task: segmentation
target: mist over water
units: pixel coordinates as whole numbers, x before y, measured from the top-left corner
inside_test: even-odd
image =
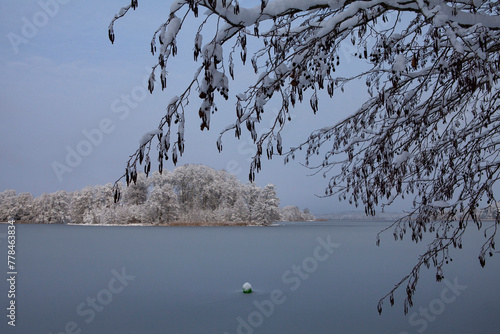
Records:
[[[375,245],[375,234],[387,226],[387,222],[309,222],[305,223],[288,223],[275,227],[110,227],[47,225],[16,225],[17,253],[17,312],[16,327],[8,326],[5,314],[0,325],[0,333],[92,333],[388,333],[497,333],[500,323],[499,283],[500,263],[498,256],[489,258],[483,270],[476,259],[483,239],[482,233],[471,229],[465,234],[463,250],[451,250],[452,262],[444,268],[445,280],[439,283],[435,282],[435,269],[422,270],[412,309],[406,317],[403,313],[404,288],[395,294],[395,305],[391,308],[387,300],[379,317],[376,307],[378,300],[412,269],[430,236],[424,236],[424,242],[417,245],[406,240],[394,242],[391,231],[382,236],[380,248]],[[0,295],[6,306],[7,283],[4,279],[0,285]],[[250,281],[254,293],[242,294],[242,284]],[[7,254],[7,239],[0,239],[0,254]],[[0,235],[8,230],[5,224],[0,224]],[[4,260],[0,266],[4,274],[8,271]]]

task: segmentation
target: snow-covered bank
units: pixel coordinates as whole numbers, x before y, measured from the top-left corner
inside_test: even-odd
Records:
[[[135,226],[158,227],[180,227],[187,226],[185,227],[194,226],[253,226],[266,226],[261,224],[238,222],[169,222],[171,223],[157,224],[144,224],[140,223],[120,224],[113,223],[109,224],[82,224],[70,223],[64,225],[77,226]]]
[[[41,223],[30,221],[15,221],[15,224],[38,224],[57,225],[80,226],[132,226],[167,227],[197,226],[279,226],[276,224],[265,225],[247,222],[191,222],[179,221],[160,224],[131,223],[121,224],[117,223],[101,224],[103,223],[93,224],[85,224],[71,223],[63,224],[45,223]],[[7,224],[7,221],[0,221],[0,224]]]

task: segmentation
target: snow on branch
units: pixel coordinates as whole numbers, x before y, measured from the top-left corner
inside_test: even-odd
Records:
[[[417,243],[428,230],[437,235],[412,272],[395,287],[407,282],[406,312],[415,289],[420,266],[433,263],[440,278],[450,248],[461,244],[461,235],[470,222],[481,228],[482,224],[477,209],[481,202],[496,203],[492,186],[500,179],[500,2],[496,0],[367,0],[263,0],[254,7],[244,8],[237,0],[187,0],[173,2],[165,21],[153,35],[151,51],[159,60],[154,64],[150,80],[150,92],[154,90],[155,72],[159,71],[163,90],[173,96],[158,127],[158,133],[145,139],[127,162],[125,178],[135,180],[137,164],[148,163],[152,144],[156,137],[159,171],[163,170],[163,161],[171,157],[174,165],[184,150],[185,112],[199,114],[201,131],[211,129],[210,117],[219,117],[216,103],[234,97],[234,109],[222,117],[233,119],[220,132],[216,145],[222,151],[224,135],[232,131],[237,139],[248,133],[254,142],[256,153],[250,165],[249,177],[252,181],[261,167],[264,150],[268,159],[283,154],[286,163],[302,150],[305,154],[305,165],[327,178],[325,196],[335,196],[356,206],[363,205],[367,215],[374,215],[376,209],[389,205],[398,198],[413,199],[413,209],[393,226],[395,238],[401,238],[408,232]],[[352,88],[351,81],[364,81],[370,98],[341,122],[325,126],[313,132],[300,143],[286,152],[283,148],[287,140],[283,131],[292,120],[291,110],[304,101],[312,116],[322,108],[321,101]],[[193,80],[182,90],[166,89],[168,61],[177,54],[176,38],[182,32],[189,33],[187,21],[196,22],[198,29],[193,29]],[[268,128],[261,124],[268,102],[274,99],[282,104]],[[498,215],[478,256],[484,266],[486,253],[492,253]],[[114,42],[113,23],[138,5],[133,0],[130,6],[122,8],[110,24],[109,37]],[[244,91],[230,92],[231,79],[242,81],[247,87]],[[255,76],[244,76],[239,71],[244,65],[254,70]],[[343,54],[348,46],[353,51],[349,59]]]

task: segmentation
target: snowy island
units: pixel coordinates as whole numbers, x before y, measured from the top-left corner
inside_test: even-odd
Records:
[[[128,186],[121,185],[122,199],[114,204],[112,184],[89,186],[81,190],[72,192],[60,191],[53,193],[45,193],[35,198],[29,193],[16,194],[15,190],[7,190],[0,193],[0,221],[14,219],[19,222],[100,225],[144,225],[167,226],[232,226],[269,225],[278,221],[301,221],[314,220],[314,216],[305,208],[303,212],[296,206],[279,207],[280,202],[273,184],[269,184],[262,188],[253,183],[243,184],[233,175],[225,171],[218,171],[203,165],[183,165],[170,172],[154,173],[149,177],[139,172],[137,179]]]

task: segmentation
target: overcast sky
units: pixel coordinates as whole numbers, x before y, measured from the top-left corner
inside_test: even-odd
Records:
[[[122,175],[129,155],[137,149],[139,140],[144,133],[156,128],[171,97],[180,93],[182,88],[193,76],[195,64],[192,60],[193,40],[196,26],[188,27],[178,42],[179,54],[170,65],[166,91],[157,90],[152,94],[146,93],[145,82],[156,59],[149,51],[152,34],[167,17],[171,1],[140,1],[138,10],[129,13],[115,24],[115,45],[109,42],[107,32],[109,22],[121,7],[128,4],[129,0],[97,1],[79,1],[55,0],[29,1],[3,0],[0,4],[0,102],[0,190],[13,189],[19,193],[30,192],[36,196],[61,189],[72,191],[91,185],[113,182]],[[213,116],[210,132],[200,132],[197,112],[200,101],[193,97],[191,107],[186,117],[186,151],[178,164],[197,163],[232,172],[245,183],[248,179],[249,159],[253,154],[250,137],[245,129],[239,142],[231,133],[224,137],[222,154],[217,152],[216,143],[219,131],[234,119],[234,100],[225,103],[219,100],[219,111]],[[263,160],[263,169],[257,176],[257,184],[261,186],[271,183],[276,185],[282,205],[298,205],[301,209],[308,207],[314,213],[325,213],[355,209],[335,198],[319,198],[314,194],[322,194],[327,180],[320,175],[306,176],[312,172],[296,162],[284,166],[282,158],[276,157],[271,161]],[[317,116],[313,115],[308,102],[295,108],[293,121],[283,134],[285,148],[299,144],[315,129],[335,122],[355,110],[366,94],[361,83],[358,89],[352,89],[331,99],[320,100],[320,109]],[[246,78],[252,74],[251,69],[239,68],[236,74],[237,82],[230,82],[230,92],[233,96],[244,89],[250,82]],[[406,208],[402,204],[389,211],[396,211]],[[167,169],[172,170],[173,166],[168,164]]]

